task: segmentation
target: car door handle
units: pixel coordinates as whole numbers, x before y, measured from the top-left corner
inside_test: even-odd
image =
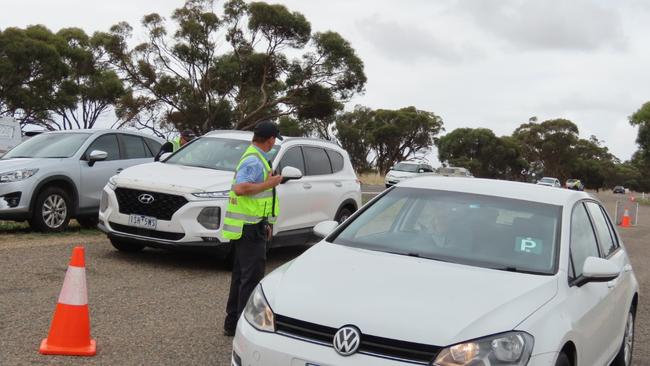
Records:
[[[334,183],[336,187],[342,187],[342,183],[340,182],[336,182]]]
[[[312,187],[312,185],[308,183],[304,183],[303,186],[305,189],[311,189]]]

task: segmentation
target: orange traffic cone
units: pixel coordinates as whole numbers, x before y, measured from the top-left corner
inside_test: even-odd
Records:
[[[620,226],[624,228],[627,228],[631,226],[630,218],[629,214],[628,209],[625,209],[621,222]]]
[[[58,355],[91,356],[96,355],[96,342],[90,338],[90,327],[85,270],[84,247],[75,247],[72,256],[58,300],[48,337],[42,341],[39,351],[41,354]]]

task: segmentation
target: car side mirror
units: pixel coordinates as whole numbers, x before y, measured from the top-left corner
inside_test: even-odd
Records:
[[[106,160],[108,156],[107,152],[99,150],[93,150],[88,157],[88,164],[89,166],[93,166],[97,161],[101,161]]]
[[[581,286],[590,282],[608,282],[617,278],[620,274],[620,269],[611,261],[607,259],[595,257],[587,257],[584,263],[582,276],[578,280],[577,286]]]
[[[168,152],[164,153],[160,156],[159,161],[162,162],[166,161],[173,153],[171,152]]]
[[[337,221],[325,221],[318,223],[313,229],[315,235],[321,238],[325,238],[326,237],[334,231],[339,224]]]
[[[302,177],[302,172],[298,169],[294,167],[289,166],[282,168],[281,174],[282,178],[283,178],[281,183],[285,183],[290,180],[294,180],[301,179]]]

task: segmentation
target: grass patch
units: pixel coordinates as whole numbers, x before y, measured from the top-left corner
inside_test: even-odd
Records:
[[[58,233],[41,233],[30,228],[29,224],[25,222],[0,221],[0,235],[21,235],[25,234],[35,238],[42,237],[64,236],[81,235],[88,236],[97,235],[102,232],[93,228],[83,228],[75,220],[71,220],[69,227],[65,231]]]
[[[358,176],[358,177],[362,184],[369,185],[384,185],[385,181],[384,180],[385,176],[381,175],[377,173],[364,173]]]

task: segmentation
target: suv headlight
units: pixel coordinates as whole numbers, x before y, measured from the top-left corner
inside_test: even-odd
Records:
[[[264,295],[261,284],[259,284],[251,295],[244,310],[244,317],[253,327],[261,331],[271,332],[275,332],[275,327],[274,314]]]
[[[531,355],[534,343],[534,337],[527,333],[516,331],[512,331],[459,344],[443,349],[436,358],[433,364],[435,366],[455,366],[470,365],[513,366],[521,366],[526,365]]]
[[[229,189],[224,191],[205,192],[193,193],[194,197],[201,198],[213,199],[216,198],[228,198],[229,196]]]
[[[117,186],[116,179],[115,181],[115,176],[113,176],[109,178],[107,185],[111,190],[115,190]]]
[[[25,179],[29,178],[38,172],[38,169],[22,169],[3,173],[0,174],[0,183],[13,182],[21,181]]]

